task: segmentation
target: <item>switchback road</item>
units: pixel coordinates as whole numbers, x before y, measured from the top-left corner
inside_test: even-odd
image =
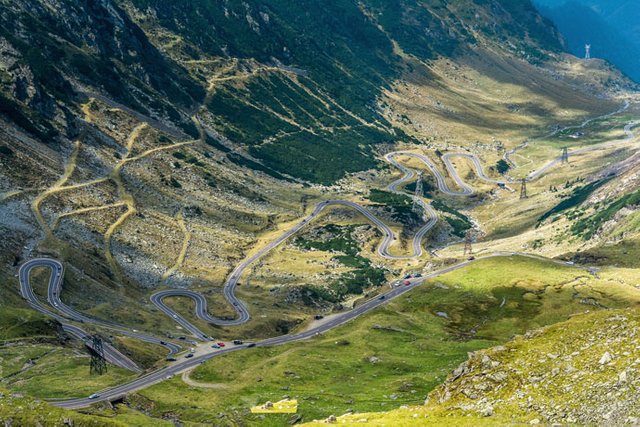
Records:
[[[151,301],[162,311],[199,339],[208,340],[208,336],[163,302],[166,297],[187,297],[196,301],[196,317],[212,324],[223,326],[241,325],[251,319],[247,308],[235,295],[235,288],[246,269],[257,260],[289,238],[316,218],[326,208],[332,206],[344,206],[357,210],[382,232],[383,238],[378,248],[378,255],[392,259],[416,258],[422,255],[422,238],[437,223],[437,216],[429,204],[420,197],[413,196],[415,202],[422,206],[426,223],[414,236],[411,256],[393,256],[388,249],[397,239],[391,228],[375,216],[365,207],[351,201],[331,200],[320,202],[309,215],[238,265],[231,273],[225,282],[223,292],[226,299],[234,308],[237,314],[234,319],[219,319],[208,314],[206,297],[194,291],[173,289],[157,292],[151,296]],[[86,316],[63,304],[60,298],[63,273],[62,264],[58,261],[46,258],[37,258],[22,264],[19,273],[22,294],[33,308],[60,321],[69,333],[87,342],[86,332],[68,321],[97,325],[144,341],[167,346],[171,355],[179,350],[178,346],[128,328]],[[472,260],[467,260],[427,275],[423,278],[411,279],[408,286],[400,286],[362,304],[353,310],[335,315],[315,327],[303,332],[266,339],[253,345],[258,346],[280,345],[306,339],[333,329],[405,293],[426,280],[464,267],[481,259],[519,255],[542,259],[535,255],[499,252]],[[405,151],[389,153],[385,159],[402,171],[403,176],[389,185],[388,190],[397,193],[401,192],[401,188],[416,176],[414,171],[397,162],[396,157],[409,156],[420,160],[435,177],[439,191],[451,196],[471,196],[476,192],[459,175],[451,161],[455,157],[462,157],[470,160],[479,179],[492,184],[507,185],[506,181],[495,180],[485,174],[479,158],[470,153],[448,153],[442,156],[444,166],[460,190],[454,190],[448,187],[445,179],[431,159],[423,154]],[[237,346],[214,350],[190,358],[177,361],[168,366],[146,374],[130,382],[101,391],[93,398],[83,398],[52,402],[58,406],[73,409],[85,407],[99,401],[113,400],[191,369],[204,361],[223,354],[248,348],[247,343]],[[29,272],[35,267],[47,267],[51,269],[48,291],[48,301],[61,315],[51,311],[39,301],[34,293],[29,280]],[[107,344],[104,351],[108,361],[131,370],[139,370],[135,363]],[[553,161],[529,175],[529,179],[537,179],[558,162]],[[632,130],[635,123],[625,126],[627,140],[634,137]],[[603,147],[600,145],[573,151],[573,155]],[[589,120],[580,126],[585,127]],[[609,145],[621,142],[613,141]]]

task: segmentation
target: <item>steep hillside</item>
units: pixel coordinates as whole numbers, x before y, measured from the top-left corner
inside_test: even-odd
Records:
[[[83,396],[137,376],[116,366],[100,378],[89,374],[87,353],[81,342],[61,332],[59,323],[32,313],[21,292],[17,268],[26,260],[47,255],[63,263],[62,302],[87,317],[73,323],[95,333],[148,370],[187,359],[166,360],[166,348],[131,337],[143,333],[204,352],[213,352],[210,341],[190,345],[185,321],[202,330],[200,338],[256,340],[293,333],[377,297],[402,276],[432,272],[469,259],[460,240],[473,229],[475,255],[499,250],[568,257],[621,235],[636,236],[636,139],[630,126],[640,115],[633,84],[603,60],[584,62],[568,54],[557,30],[526,0],[341,0],[326,2],[279,0],[190,0],[0,1],[0,287],[0,325],[7,325],[0,360],[3,385],[41,398]],[[592,304],[620,308],[636,304],[627,281],[636,280],[635,271],[616,285],[586,272],[533,259],[512,257],[508,266],[483,260],[489,274],[473,265],[464,277],[453,274],[421,294],[364,317],[350,325],[306,343],[232,354],[196,370],[193,381],[214,384],[247,374],[218,399],[173,379],[127,398],[123,407],[94,409],[100,414],[143,425],[165,419],[204,422],[224,411],[232,422],[261,421],[246,409],[298,383],[307,400],[300,405],[308,419],[360,404],[362,410],[379,410],[379,400],[420,400],[470,351],[505,342],[514,334],[560,321]],[[193,302],[181,296],[166,297],[166,311],[150,301],[155,292],[172,289],[197,291],[221,326],[195,316]],[[572,160],[529,182],[529,197],[519,198],[519,181],[557,157],[568,146]],[[29,278],[36,296],[52,310],[61,310],[47,290],[50,270],[36,268]],[[419,182],[413,176],[396,185],[404,171],[384,155],[402,150],[398,162],[423,173],[423,199],[411,200]],[[297,345],[318,356],[325,372],[310,372]],[[243,302],[248,320],[240,325],[229,324]],[[361,382],[350,379],[354,367],[372,375]],[[126,325],[127,330],[110,328],[89,318]],[[591,146],[598,148],[575,156],[573,151]],[[405,341],[396,348],[392,344],[396,333]],[[427,365],[419,358],[434,347]],[[323,374],[321,390],[312,379]],[[338,335],[353,334],[345,345]],[[346,351],[334,359],[336,345]],[[435,333],[425,339],[424,327]]]
[[[407,65],[397,49],[423,60],[454,56],[481,46],[503,44],[511,54],[536,62],[548,57],[544,50],[558,51],[561,47],[555,32],[528,3],[492,2],[486,4],[402,1],[357,3],[346,0],[321,9],[308,2],[191,2],[189,7],[158,1],[80,3],[61,0],[54,5],[8,2],[2,12],[4,61],[3,94],[10,99],[4,109],[19,124],[46,140],[56,139],[61,133],[72,139],[77,135],[77,104],[84,94],[98,92],[137,111],[169,122],[195,138],[197,131],[189,117],[198,111],[218,137],[228,139],[279,172],[316,182],[331,183],[347,173],[375,166],[374,144],[405,138],[381,116],[376,100],[403,72]],[[327,161],[333,168],[318,168],[317,162]]]
[[[603,58],[614,64],[636,81],[640,81],[639,64],[638,58],[640,53],[640,26],[638,22],[640,15],[640,7],[637,2],[626,0],[573,0],[569,1],[543,0],[534,0],[540,7],[541,13],[546,16],[554,22],[563,35],[571,52],[578,56],[584,56],[584,44],[592,44],[592,57]]]
[[[430,394],[424,407],[406,407],[386,413],[365,413],[341,416],[335,422],[339,424],[378,425],[440,425],[444,424],[467,425],[511,425],[515,424],[546,425],[561,423],[584,425],[633,425],[637,422],[640,411],[634,392],[638,384],[637,371],[638,360],[634,355],[638,342],[638,313],[634,310],[613,310],[580,315],[551,327],[528,332],[505,345],[488,350],[470,353],[469,359],[458,367],[443,384]]]

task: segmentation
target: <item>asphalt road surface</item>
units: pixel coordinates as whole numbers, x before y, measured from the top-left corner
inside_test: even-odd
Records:
[[[398,286],[383,294],[376,296],[353,309],[333,316],[327,321],[315,327],[299,333],[266,339],[255,343],[255,347],[262,347],[286,344],[310,338],[321,334],[346,323],[408,292],[428,279],[433,278],[463,268],[468,265],[479,260],[500,257],[507,257],[516,255],[527,256],[531,255],[506,252],[489,255],[472,260],[467,260],[421,277],[410,280],[411,284]],[[94,403],[107,400],[111,401],[119,399],[130,393],[140,390],[189,370],[210,359],[232,352],[248,349],[248,343],[236,346],[213,350],[207,354],[198,355],[188,359],[180,359],[170,365],[139,377],[127,383],[96,392],[98,396],[92,399],[84,398],[55,401],[49,402],[57,406],[70,409],[77,409],[89,406]],[[535,256],[530,256],[538,259],[543,257]]]
[[[62,263],[54,259],[48,258],[37,258],[28,261],[19,268],[19,277],[22,295],[33,308],[42,313],[54,318],[62,323],[64,330],[91,346],[89,334],[80,327],[68,322],[73,321],[79,323],[90,324],[103,327],[115,332],[146,342],[163,346],[167,348],[170,356],[181,350],[179,345],[157,338],[117,324],[89,317],[72,309],[62,302],[60,296],[62,289],[64,270]],[[51,272],[47,290],[47,303],[59,313],[53,312],[39,300],[33,291],[29,279],[30,272],[35,268],[49,268]],[[107,343],[104,343],[105,358],[112,364],[137,372],[142,371],[134,362]]]
[[[162,311],[199,339],[205,341],[211,339],[178,313],[166,305],[163,300],[168,297],[185,297],[193,299],[196,303],[195,314],[198,318],[215,325],[226,326],[240,325],[251,319],[247,308],[235,295],[235,288],[244,272],[250,265],[286,240],[315,219],[326,208],[332,206],[345,206],[357,210],[376,226],[384,234],[377,253],[385,258],[396,259],[416,258],[422,255],[422,238],[437,222],[437,214],[422,198],[414,196],[414,201],[423,208],[425,224],[414,236],[411,255],[406,257],[390,255],[389,248],[397,239],[392,230],[365,207],[354,202],[341,200],[331,200],[320,202],[308,216],[238,265],[226,279],[223,289],[224,297],[236,309],[235,319],[219,319],[208,314],[206,297],[194,291],[173,289],[157,292],[151,296],[151,301]],[[60,298],[63,274],[63,266],[58,260],[39,258],[28,261],[20,267],[19,273],[22,295],[35,310],[61,321],[66,331],[87,343],[87,333],[79,327],[68,322],[88,323],[148,342],[166,346],[171,355],[179,350],[179,346],[119,325],[86,316],[65,305]],[[347,322],[409,291],[426,280],[464,267],[481,259],[518,255],[544,259],[539,256],[508,252],[500,252],[459,263],[416,279],[411,279],[409,285],[395,287],[385,293],[365,302],[352,310],[332,316],[317,326],[303,332],[271,338],[255,343],[255,346],[269,346],[285,344],[305,339],[321,334]],[[248,348],[247,343],[238,346],[215,349],[188,359],[180,359],[165,367],[141,376],[127,383],[98,392],[94,398],[83,398],[51,402],[58,406],[73,409],[85,407],[99,401],[114,400],[188,370],[207,360],[220,355]],[[394,152],[386,155],[385,159],[402,171],[403,176],[389,185],[388,190],[397,193],[401,192],[400,188],[416,176],[415,171],[397,162],[396,156],[410,156],[422,161],[434,176],[440,191],[451,196],[470,196],[476,192],[458,174],[451,160],[455,157],[463,157],[470,160],[479,179],[494,184],[506,185],[506,181],[495,180],[487,176],[478,157],[470,153],[449,153],[442,156],[445,167],[456,184],[460,187],[460,191],[449,189],[444,176],[427,156],[411,152]],[[58,313],[52,311],[38,300],[29,282],[29,273],[35,267],[48,267],[52,271],[48,288],[48,302]],[[107,344],[105,348],[105,356],[109,362],[135,371],[140,371],[135,363]],[[537,179],[559,162],[557,158],[537,171],[530,173],[528,180]],[[634,137],[631,129],[639,123],[630,123],[624,128],[628,140]],[[571,151],[575,154],[602,148],[604,144]],[[626,104],[622,109],[601,117],[608,117],[627,108]],[[576,128],[584,127],[594,119],[590,119]],[[622,141],[613,141],[607,145],[617,144]]]

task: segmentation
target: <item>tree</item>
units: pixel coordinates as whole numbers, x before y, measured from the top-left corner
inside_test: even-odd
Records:
[[[496,170],[501,174],[505,174],[510,168],[510,164],[503,159],[500,159],[496,164]]]

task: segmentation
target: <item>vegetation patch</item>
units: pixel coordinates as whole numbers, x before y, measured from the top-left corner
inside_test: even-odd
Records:
[[[228,153],[227,157],[231,162],[236,164],[240,166],[246,167],[250,169],[257,170],[275,178],[283,180],[292,181],[290,178],[284,176],[278,172],[237,153]]]
[[[377,204],[391,208],[393,212],[393,217],[399,222],[405,223],[410,222],[417,222],[421,219],[413,210],[413,200],[409,196],[376,189],[371,189],[367,198],[371,201]]]
[[[468,352],[508,342],[516,334],[565,320],[573,314],[604,307],[621,308],[637,304],[640,298],[630,277],[629,283],[610,281],[610,275],[600,279],[574,268],[522,257],[484,260],[433,280],[409,293],[343,326],[311,339],[279,347],[258,348],[212,359],[196,369],[191,376],[195,381],[226,384],[225,393],[208,393],[188,387],[178,377],[139,392],[154,403],[149,413],[156,418],[169,411],[181,413],[182,421],[203,422],[222,412],[232,423],[256,425],[285,425],[290,416],[273,414],[267,420],[248,413],[248,409],[269,400],[273,402],[288,396],[298,401],[298,412],[305,420],[320,419],[352,409],[357,412],[376,411],[407,405],[421,405],[426,395],[443,381],[450,371],[466,359]]]
[[[627,194],[613,202],[605,205],[604,207],[596,207],[596,212],[592,215],[577,220],[571,227],[572,234],[580,236],[585,240],[591,239],[600,228],[605,222],[613,218],[616,213],[625,207],[630,206],[634,206],[640,204],[640,190]]]
[[[439,200],[435,200],[432,202],[432,206],[439,211],[446,213],[450,215],[444,216],[444,218],[447,222],[453,229],[453,234],[459,237],[463,237],[468,229],[474,228],[472,223],[468,217],[457,210],[449,206],[443,202]]]
[[[506,161],[504,159],[500,159],[496,164],[496,171],[501,174],[505,174],[510,168],[510,164]]]
[[[538,224],[540,224],[545,220],[553,215],[557,214],[566,210],[577,206],[583,203],[589,196],[594,191],[610,180],[608,178],[603,180],[595,181],[589,184],[575,188],[570,196],[542,215],[538,220]]]
[[[432,198],[434,193],[437,188],[433,181],[434,180],[430,177],[425,178],[424,175],[422,179],[422,184],[423,192],[420,196]],[[409,192],[410,194],[414,194],[416,189],[417,183],[413,182],[405,185],[405,190]]]
[[[123,427],[127,424],[119,420],[113,420],[106,417],[96,417],[78,413],[74,411],[62,409],[41,401],[13,393],[3,388],[0,388],[0,419],[8,426],[64,426],[62,425],[93,426],[97,427],[118,426]]]
[[[386,280],[386,270],[372,265],[370,260],[359,255],[359,246],[352,234],[356,225],[340,226],[331,224],[320,228],[322,234],[332,236],[321,240],[312,240],[301,237],[295,239],[294,244],[306,250],[318,250],[341,253],[332,258],[345,266],[354,269],[344,273],[325,288],[318,286],[308,285],[302,286],[303,302],[307,305],[314,305],[320,300],[328,301],[333,303],[341,301],[348,295],[362,294],[365,288],[382,285]]]

